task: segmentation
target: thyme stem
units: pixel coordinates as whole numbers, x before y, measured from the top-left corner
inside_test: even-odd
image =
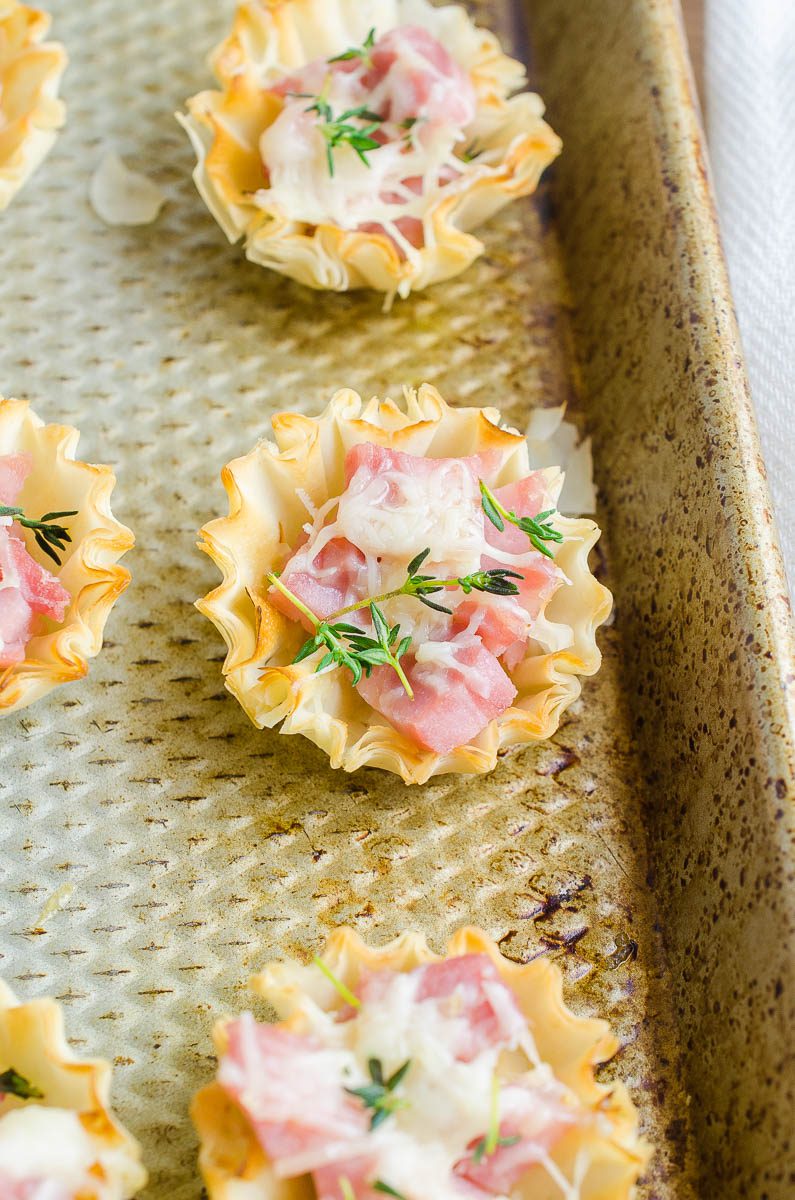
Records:
[[[553,559],[554,555],[545,543],[550,541],[557,543],[563,542],[563,534],[549,523],[549,518],[556,512],[554,508],[538,513],[535,517],[520,516],[504,507],[485,483],[481,479],[480,486],[483,510],[486,516],[499,531],[503,531],[506,521],[514,525],[527,534],[533,547],[548,558]]]
[[[316,630],[321,622],[309,608],[291,591],[283,584],[277,575],[269,573],[266,577],[270,584],[280,590],[285,597],[300,611],[308,618]]]

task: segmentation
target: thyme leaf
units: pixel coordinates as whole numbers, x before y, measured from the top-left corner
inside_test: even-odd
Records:
[[[546,542],[562,543],[564,535],[550,524],[549,519],[557,511],[553,508],[542,512],[533,517],[526,516],[520,517],[514,512],[506,509],[497,499],[485,483],[481,479],[480,486],[483,510],[486,516],[499,531],[504,531],[506,521],[514,525],[527,534],[533,547],[548,558],[555,558]]]
[[[396,1200],[407,1200],[403,1193],[401,1193],[385,1182],[381,1180],[376,1180],[372,1185],[373,1190],[380,1192],[392,1197],[396,1198]]]
[[[0,517],[10,516],[23,527],[31,530],[40,549],[54,561],[57,565],[61,565],[61,555],[72,540],[67,528],[55,522],[78,514],[78,510],[45,513],[39,520],[25,516],[23,508],[0,505]]]
[[[346,1092],[359,1098],[372,1112],[370,1123],[370,1131],[374,1130],[399,1108],[405,1107],[407,1101],[393,1094],[411,1067],[411,1059],[405,1061],[388,1079],[384,1080],[382,1061],[374,1057],[367,1062],[371,1083],[355,1088],[345,1088]]]
[[[335,620],[342,612],[325,620],[319,618],[272,572],[267,577],[270,584],[278,588],[294,606],[308,618],[314,627],[314,632],[300,648],[293,662],[298,663],[308,658],[318,650],[325,648],[326,652],[315,667],[316,673],[330,666],[343,667],[350,671],[354,687],[360,682],[363,674],[369,677],[374,666],[385,665],[393,669],[410,699],[414,698],[413,691],[400,662],[411,644],[411,639],[408,635],[398,642],[400,625],[390,628],[383,613],[374,600],[364,601],[352,607],[359,608],[368,606],[376,637],[372,637],[359,627]]]
[[[414,596],[428,607],[450,615],[452,610],[426,597],[450,588],[460,588],[468,595],[474,590],[505,596],[518,594],[518,587],[510,580],[523,578],[522,574],[502,568],[475,571],[466,576],[444,579],[418,573],[430,553],[430,548],[426,548],[411,561],[406,569],[406,579],[400,588],[380,595],[372,599],[363,600],[339,610],[335,617],[341,616],[365,607],[374,602],[379,604],[402,595]]]
[[[0,1095],[12,1095],[24,1100],[31,1099],[39,1099],[43,1098],[44,1093],[32,1084],[12,1067],[0,1073]]]
[[[357,47],[352,47],[340,54],[328,59],[328,63],[351,61],[358,58],[368,67],[372,66],[371,52],[375,42],[375,27],[372,27],[369,31],[361,46]]]
[[[334,151],[343,144],[350,145],[365,166],[371,167],[367,155],[380,147],[382,143],[372,137],[384,119],[381,115],[370,110],[364,105],[359,106],[346,110],[337,117],[325,95],[321,93],[316,95],[309,93],[287,93],[298,98],[310,99],[314,102],[306,108],[305,112],[315,112],[318,116],[317,128],[325,141],[328,167],[330,176],[335,175]],[[350,124],[354,120],[366,123],[362,125]]]

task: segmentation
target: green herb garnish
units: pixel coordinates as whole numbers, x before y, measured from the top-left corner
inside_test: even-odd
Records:
[[[400,662],[412,643],[409,635],[399,640],[400,625],[390,627],[380,605],[402,595],[413,596],[432,609],[450,615],[453,611],[427,597],[448,588],[460,588],[468,595],[474,590],[505,596],[518,595],[518,588],[511,580],[524,578],[521,574],[506,569],[480,570],[461,577],[442,579],[417,573],[431,550],[426,548],[412,560],[407,569],[407,576],[400,588],[356,602],[321,620],[272,572],[266,578],[314,625],[314,633],[302,646],[293,661],[298,664],[322,648],[326,650],[315,668],[318,672],[330,666],[343,667],[350,671],[354,687],[359,683],[363,675],[369,677],[374,666],[386,665],[394,670],[409,698],[414,699],[413,691]],[[375,637],[338,618],[365,608],[369,609]]]
[[[540,513],[535,517],[520,517],[514,512],[505,509],[483,481],[480,481],[483,511],[500,532],[504,530],[506,521],[516,526],[527,534],[534,548],[549,558],[555,557],[545,542],[561,543],[564,535],[552,526],[548,520],[555,512],[554,508]]]
[[[22,526],[33,531],[35,539],[41,550],[53,560],[57,565],[61,565],[60,554],[65,551],[67,543],[71,543],[72,539],[65,527],[54,522],[64,518],[77,515],[78,510],[58,512],[48,512],[38,519],[29,518],[24,515],[24,509],[17,507],[0,505],[0,517],[10,516]]]
[[[483,148],[481,148],[476,141],[471,143],[460,153],[460,157],[463,161],[468,163],[473,161],[484,153]]]
[[[499,1133],[499,1080],[495,1074],[492,1079],[490,1114],[487,1133],[481,1138],[473,1149],[472,1158],[475,1163],[479,1164],[483,1158],[492,1155],[498,1147],[514,1145],[521,1140],[519,1135],[501,1137]]]
[[[312,961],[331,983],[340,995],[351,1007],[358,1008],[361,1006],[361,1002],[351,990],[340,980],[336,976],[322,959],[315,954]]]
[[[369,31],[362,45],[358,47],[353,47],[348,49],[342,53],[326,60],[330,63],[346,61],[350,61],[358,58],[368,67],[372,66],[371,52],[375,42],[375,26],[369,30]]]
[[[0,1074],[0,1095],[12,1095],[24,1100],[31,1099],[43,1099],[44,1093],[32,1084],[13,1068],[9,1068]]]
[[[352,108],[335,117],[331,106],[324,94],[325,89],[318,95],[307,93],[287,93],[296,98],[312,99],[313,103],[307,107],[306,112],[314,112],[318,114],[317,128],[326,142],[326,151],[329,174],[333,177],[335,173],[334,152],[338,147],[344,144],[351,146],[365,166],[371,167],[366,154],[379,148],[383,144],[371,136],[383,121],[383,117],[363,106]],[[367,122],[363,125],[354,125],[350,123],[354,120]]]
[[[411,561],[407,568],[407,577],[401,587],[373,598],[361,601],[340,610],[334,616],[343,616],[374,603],[378,604],[403,595],[414,596],[427,606],[438,611],[450,614],[452,610],[427,599],[429,595],[451,588],[460,588],[468,595],[474,590],[505,596],[518,594],[518,587],[509,580],[524,578],[521,574],[506,569],[481,570],[462,577],[439,579],[433,576],[417,574],[420,568],[430,553],[430,549],[426,548]]]
[[[368,1062],[371,1083],[357,1088],[345,1088],[346,1092],[359,1098],[372,1112],[370,1123],[370,1131],[374,1130],[396,1110],[406,1106],[406,1101],[394,1095],[394,1091],[405,1077],[411,1065],[411,1059],[407,1061],[385,1080],[381,1060],[372,1057]]]
[[[313,624],[315,632],[301,647],[293,662],[298,664],[325,646],[326,652],[315,667],[316,673],[331,665],[347,668],[351,673],[353,685],[357,685],[364,674],[370,676],[373,666],[384,665],[392,667],[409,697],[413,700],[413,691],[399,661],[406,652],[411,642],[410,637],[405,637],[398,643],[399,625],[390,628],[376,601],[365,601],[355,607],[369,606],[376,637],[370,637],[361,628],[336,620],[337,614],[325,620],[318,618],[275,574],[268,574],[267,580],[279,589]]]
[[[405,1196],[390,1185],[381,1180],[376,1180],[372,1185],[373,1190],[380,1192],[392,1197],[396,1198],[396,1200],[408,1200]]]
[[[348,1177],[346,1176],[338,1176],[338,1182],[343,1200],[356,1200],[355,1192]]]

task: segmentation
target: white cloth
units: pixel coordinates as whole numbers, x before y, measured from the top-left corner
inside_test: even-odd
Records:
[[[795,0],[705,0],[705,90],[708,139],[721,228],[769,482],[791,589],[795,589]]]

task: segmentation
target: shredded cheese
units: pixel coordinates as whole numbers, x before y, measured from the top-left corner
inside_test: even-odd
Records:
[[[119,1150],[103,1146],[87,1132],[76,1112],[36,1104],[13,1109],[0,1118],[0,1185],[5,1180],[20,1183],[34,1182],[43,1184],[42,1196],[59,1195],[95,1197],[99,1200],[120,1200],[129,1193],[125,1181],[128,1169]]]

